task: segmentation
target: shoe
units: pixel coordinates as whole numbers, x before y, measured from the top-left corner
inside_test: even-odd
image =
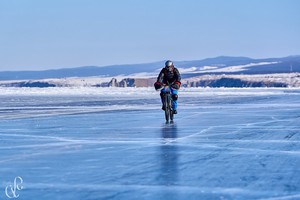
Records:
[[[165,106],[163,104],[162,109],[163,110],[165,110]]]
[[[177,110],[173,110],[173,114],[177,114]]]

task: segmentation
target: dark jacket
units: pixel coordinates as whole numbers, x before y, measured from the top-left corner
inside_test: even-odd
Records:
[[[180,82],[181,81],[181,77],[179,72],[177,68],[173,67],[175,68],[171,71],[167,70],[169,69],[164,68],[161,70],[158,76],[157,81],[158,82],[166,84],[172,84],[176,82]]]

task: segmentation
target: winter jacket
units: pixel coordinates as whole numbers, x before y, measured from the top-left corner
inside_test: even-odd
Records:
[[[169,69],[164,68],[161,70],[158,76],[157,81],[158,82],[166,84],[172,84],[176,82],[179,82],[180,84],[181,78],[180,74],[178,70],[178,69],[174,67],[175,68],[171,71],[167,70]]]

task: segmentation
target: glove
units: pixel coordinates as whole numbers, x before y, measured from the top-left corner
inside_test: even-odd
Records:
[[[171,85],[172,88],[176,90],[178,90],[180,88],[181,82],[179,81],[177,81]]]
[[[155,89],[158,90],[161,88],[162,88],[162,83],[158,82],[155,82],[154,85]]]

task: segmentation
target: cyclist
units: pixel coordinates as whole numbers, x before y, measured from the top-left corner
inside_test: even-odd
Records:
[[[180,74],[177,68],[175,68],[173,62],[170,60],[169,60],[165,62],[165,67],[163,68],[162,69],[159,74],[157,80],[154,84],[155,89],[157,90],[161,89],[164,85],[171,85],[170,89],[172,96],[172,105],[173,113],[176,114],[177,114],[177,107],[178,91],[180,87],[181,83],[181,81],[180,83],[181,78]],[[164,104],[163,101],[163,93],[165,93],[167,92],[166,88],[163,88],[160,94],[163,106],[162,107],[163,110],[165,110]]]

